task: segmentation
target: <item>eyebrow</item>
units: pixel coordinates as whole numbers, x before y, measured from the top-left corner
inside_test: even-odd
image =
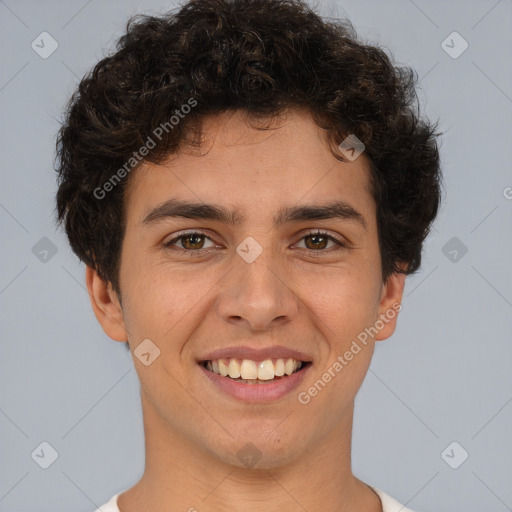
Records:
[[[143,224],[147,225],[155,223],[171,218],[186,218],[200,220],[212,220],[231,225],[243,224],[246,218],[240,210],[231,211],[219,205],[184,201],[172,198],[166,201],[155,208],[144,217]],[[338,219],[354,221],[368,232],[368,227],[363,215],[349,204],[343,201],[336,201],[326,204],[310,204],[295,206],[283,207],[273,219],[276,227],[286,223],[313,220],[319,220]]]

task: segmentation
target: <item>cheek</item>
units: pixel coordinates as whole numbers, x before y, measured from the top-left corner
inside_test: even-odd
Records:
[[[149,264],[145,266],[140,262],[133,270],[126,266],[124,271],[127,278],[125,289],[128,298],[123,308],[126,322],[134,338],[141,339],[150,338],[163,350],[168,350],[174,347],[178,350],[178,343],[168,344],[170,339],[177,340],[194,316],[194,312],[202,310],[208,298],[208,294],[212,292],[213,277],[202,274],[181,272],[167,264]]]
[[[378,277],[372,275],[370,271],[362,272],[349,268],[335,271],[327,269],[314,275],[309,274],[305,276],[295,276],[296,282],[302,283],[299,287],[301,291],[301,301],[319,317],[326,326],[332,328],[326,332],[327,338],[339,337],[343,339],[350,335],[357,335],[360,330],[372,323],[378,314],[379,296],[379,284]]]

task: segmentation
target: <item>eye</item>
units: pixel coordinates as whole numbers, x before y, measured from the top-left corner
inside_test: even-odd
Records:
[[[335,246],[339,246],[335,250],[343,248],[348,248],[348,245],[339,240],[331,235],[325,232],[321,231],[315,231],[304,236],[301,240],[305,240],[306,249],[313,252],[328,252],[324,250],[329,242],[333,242]]]
[[[181,245],[181,249],[185,250],[190,253],[202,252],[204,248],[204,244],[205,240],[212,240],[208,236],[200,232],[189,232],[187,233],[183,233],[166,243],[165,244],[166,247],[172,250],[178,250],[173,248],[177,241]],[[212,241],[213,247],[215,247],[215,243],[214,245]]]

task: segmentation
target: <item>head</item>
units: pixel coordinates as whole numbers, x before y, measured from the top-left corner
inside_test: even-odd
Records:
[[[96,316],[111,339],[128,342],[133,352],[146,338],[161,351],[150,367],[135,359],[147,411],[208,452],[236,463],[231,437],[183,392],[220,400],[225,412],[223,423],[232,436],[255,439],[255,420],[262,435],[284,417],[281,405],[241,417],[246,404],[219,398],[197,375],[206,353],[239,344],[265,348],[281,344],[307,355],[312,364],[308,384],[312,384],[372,326],[381,321],[343,371],[307,405],[288,397],[282,402],[294,411],[278,449],[273,436],[266,437],[267,465],[292,456],[323,437],[348,413],[370,363],[374,341],[388,338],[395,329],[398,314],[381,319],[400,303],[406,276],[420,268],[422,247],[440,204],[440,172],[435,126],[419,115],[413,70],[395,66],[382,49],[361,43],[348,21],[325,22],[300,0],[200,0],[160,18],[144,16],[131,19],[113,54],[101,60],[81,82],[71,100],[57,142],[59,185],[56,211],[75,253],[87,265],[87,283]],[[348,140],[362,143],[359,157],[339,144]],[[310,419],[307,432],[303,428],[305,415]]]

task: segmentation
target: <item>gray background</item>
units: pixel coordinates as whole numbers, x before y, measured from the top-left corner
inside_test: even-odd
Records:
[[[403,309],[395,336],[378,344],[372,365],[357,399],[353,446],[353,471],[361,479],[384,490],[416,511],[500,512],[512,509],[512,349],[510,339],[512,304],[512,276],[509,265],[512,248],[512,141],[512,0],[432,1],[420,0],[318,2],[323,16],[349,17],[362,37],[390,49],[399,64],[413,65],[421,79],[420,99],[430,119],[441,118],[445,195],[443,207],[425,249],[422,270],[407,280]],[[108,339],[95,321],[84,286],[84,270],[52,223],[56,184],[53,170],[54,140],[63,106],[82,75],[114,44],[129,16],[137,12],[158,13],[176,5],[165,1],[24,1],[0,0],[0,37],[3,53],[0,71],[1,161],[0,221],[2,237],[0,276],[1,337],[0,378],[0,512],[92,510],[135,483],[142,473],[144,461],[143,433],[138,382],[130,356],[123,345]],[[30,47],[42,31],[48,31],[60,46],[45,60]],[[455,30],[470,44],[458,58],[451,58],[440,43]],[[48,469],[44,469],[30,456],[44,440],[60,455]],[[448,41],[452,53],[461,49],[461,40]],[[460,464],[465,449],[470,455],[456,470],[449,466]]]

